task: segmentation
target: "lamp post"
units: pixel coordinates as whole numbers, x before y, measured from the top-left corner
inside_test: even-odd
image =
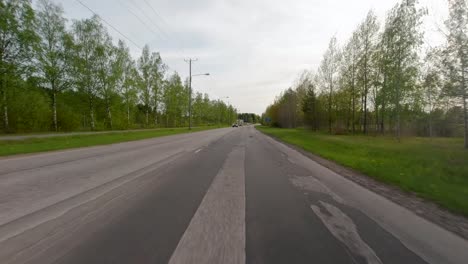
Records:
[[[192,77],[199,76],[207,76],[211,75],[209,73],[199,74],[192,75],[191,70],[191,64],[192,60],[189,60],[189,76],[190,74],[189,81],[189,130],[193,129],[192,128]]]

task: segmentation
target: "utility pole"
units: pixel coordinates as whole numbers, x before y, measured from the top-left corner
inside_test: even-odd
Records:
[[[197,59],[193,59],[189,58],[189,59],[184,60],[189,63],[189,130],[193,129],[192,128],[192,62],[199,60]]]

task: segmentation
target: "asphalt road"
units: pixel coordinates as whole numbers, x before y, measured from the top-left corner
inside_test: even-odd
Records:
[[[299,153],[258,132],[252,127],[220,129],[104,146],[0,159],[0,263],[100,263],[323,263],[468,263],[468,242],[407,210],[323,167]]]

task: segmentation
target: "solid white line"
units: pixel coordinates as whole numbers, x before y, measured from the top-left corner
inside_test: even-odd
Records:
[[[228,156],[222,168],[213,181],[205,196],[180,241],[169,262],[170,264],[195,263],[199,264],[218,263],[228,264],[241,263],[245,263],[245,178],[244,170],[245,149],[243,148],[235,148]]]

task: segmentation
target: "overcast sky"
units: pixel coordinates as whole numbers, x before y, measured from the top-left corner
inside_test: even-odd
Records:
[[[395,0],[234,0],[80,0],[142,48],[147,43],[153,51],[159,51],[165,63],[169,66],[170,72],[177,71],[184,79],[188,74],[188,65],[184,62],[184,58],[198,58],[193,67],[193,73],[212,73],[209,77],[194,77],[193,82],[194,90],[210,94],[211,99],[221,99],[232,104],[241,112],[253,112],[261,114],[281,91],[291,86],[301,71],[305,69],[316,69],[331,37],[336,34],[339,43],[344,43],[351,33],[372,8],[382,22],[386,13],[396,4]],[[437,30],[447,13],[446,0],[421,0],[420,4],[428,7],[429,13],[424,26],[427,42],[435,45],[441,39]],[[53,0],[62,3],[67,17],[71,20],[90,17],[92,14],[75,0]],[[132,55],[136,58],[142,51],[126,40],[131,49]],[[109,31],[115,40],[122,37],[110,27]]]

